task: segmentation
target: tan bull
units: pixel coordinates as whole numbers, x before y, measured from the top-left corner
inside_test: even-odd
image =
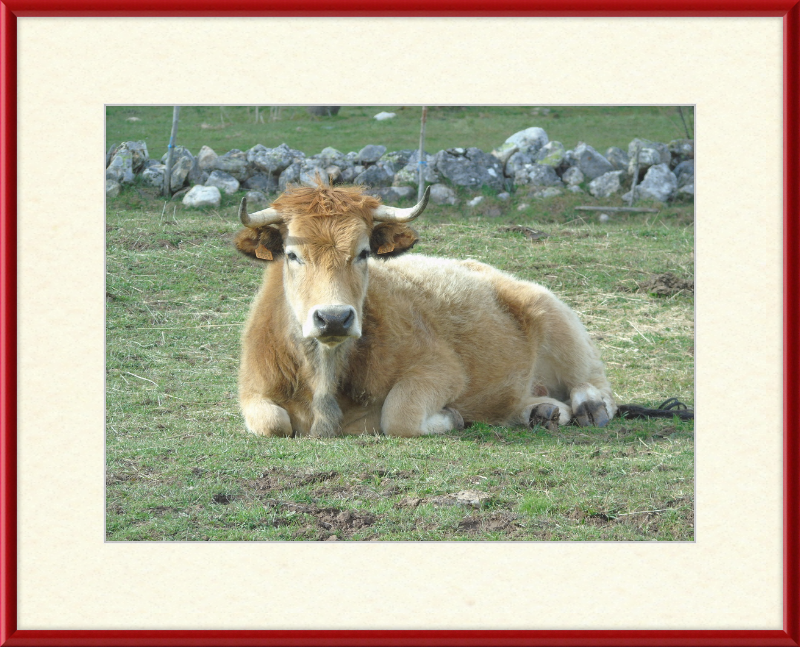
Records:
[[[267,262],[262,285],[252,305],[243,335],[238,394],[247,429],[258,435],[331,437],[338,434],[373,433],[401,436],[444,433],[475,420],[500,425],[556,424],[605,425],[617,409],[600,357],[575,313],[543,286],[518,280],[483,263],[404,254],[419,240],[407,223],[423,213],[429,193],[412,209],[389,208],[356,187],[291,188],[266,210],[248,214],[244,199],[239,212],[245,228],[236,235],[236,246],[243,253]]]

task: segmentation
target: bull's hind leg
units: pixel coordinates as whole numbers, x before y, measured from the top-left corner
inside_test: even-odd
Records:
[[[574,421],[581,426],[605,426],[613,416],[617,407],[598,352],[576,314],[552,295],[547,294],[539,304],[547,322],[545,333],[546,342],[542,344],[535,366],[536,379],[546,386],[550,396],[563,400],[570,409]]]
[[[566,404],[553,398],[547,397],[536,397],[531,400],[522,408],[522,412],[518,421],[514,421],[520,424],[533,426],[543,426],[552,431],[553,431],[560,425],[565,425],[569,423],[572,417],[572,409]]]
[[[610,387],[605,394],[593,384],[585,383],[572,388],[570,396],[570,402],[574,418],[580,426],[592,426],[603,427],[608,423],[616,410],[616,405],[610,393]]]

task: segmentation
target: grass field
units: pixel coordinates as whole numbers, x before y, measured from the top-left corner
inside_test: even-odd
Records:
[[[154,191],[135,185],[107,205],[107,539],[116,540],[693,540],[694,425],[673,420],[643,421],[614,419],[606,428],[512,429],[477,424],[463,431],[411,440],[369,436],[332,439],[268,439],[246,435],[235,398],[240,330],[261,277],[261,267],[235,252],[231,240],[238,228],[236,208],[240,196],[225,196],[219,210],[197,211],[159,200]],[[654,406],[671,396],[693,406],[693,295],[687,292],[660,298],[637,287],[648,276],[668,272],[693,280],[693,206],[685,203],[662,208],[659,214],[616,215],[605,225],[573,207],[599,201],[571,194],[540,202],[515,194],[508,203],[488,195],[477,209],[431,205],[417,222],[420,253],[482,260],[549,287],[577,310],[602,352],[618,401]],[[520,223],[546,232],[550,237],[535,243],[502,227]],[[453,494],[478,491],[479,506],[453,504]],[[109,110],[109,141],[145,136],[116,130]],[[288,140],[288,144],[313,152],[332,142],[326,138],[314,146]],[[500,142],[517,127],[490,136]],[[380,136],[361,133],[362,146]],[[232,141],[229,147],[248,147],[256,142]],[[345,141],[333,144],[346,150],[357,147]],[[599,202],[621,206],[617,197]],[[523,201],[531,205],[521,213],[516,207]],[[380,138],[390,148],[399,144]]]
[[[259,115],[266,123],[255,123],[255,109],[244,107],[189,107],[183,107],[176,141],[196,154],[202,145],[208,145],[219,154],[235,148],[246,150],[258,143],[273,147],[285,142],[291,147],[311,155],[330,145],[344,152],[359,150],[369,143],[381,143],[391,150],[418,148],[421,109],[417,107],[378,107],[344,106],[337,116],[321,118],[310,116],[303,107],[283,107],[277,121],[269,121],[269,108],[261,108]],[[548,107],[546,115],[541,107],[514,106],[509,107],[430,107],[426,130],[426,150],[432,152],[451,147],[477,147],[488,152],[502,144],[511,134],[533,125],[544,127],[551,140],[561,141],[568,150],[583,140],[602,153],[612,145],[626,150],[632,138],[639,137],[665,142],[687,136],[676,107],[596,107],[582,106]],[[151,157],[159,158],[167,151],[172,119],[172,107],[133,106],[119,107],[109,106],[106,113],[107,145],[130,140],[146,140]],[[396,112],[395,119],[379,122],[371,118],[380,111]],[[694,126],[692,108],[684,108],[683,113],[692,134]]]

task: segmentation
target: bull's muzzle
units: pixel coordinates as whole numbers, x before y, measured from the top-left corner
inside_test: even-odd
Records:
[[[348,305],[327,305],[315,307],[311,318],[314,327],[313,336],[323,343],[338,343],[351,336],[360,337],[360,332],[357,328],[357,317],[355,309]]]

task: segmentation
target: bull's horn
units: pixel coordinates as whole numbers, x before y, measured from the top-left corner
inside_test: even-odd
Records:
[[[372,214],[375,221],[384,222],[408,222],[418,217],[423,212],[427,205],[430,194],[430,185],[426,189],[421,201],[413,207],[409,208],[398,208],[382,205],[373,210]]]
[[[239,212],[240,219],[243,225],[250,228],[256,228],[281,222],[282,218],[279,212],[275,209],[269,208],[252,213],[247,212],[246,198],[243,198],[240,205]]]

